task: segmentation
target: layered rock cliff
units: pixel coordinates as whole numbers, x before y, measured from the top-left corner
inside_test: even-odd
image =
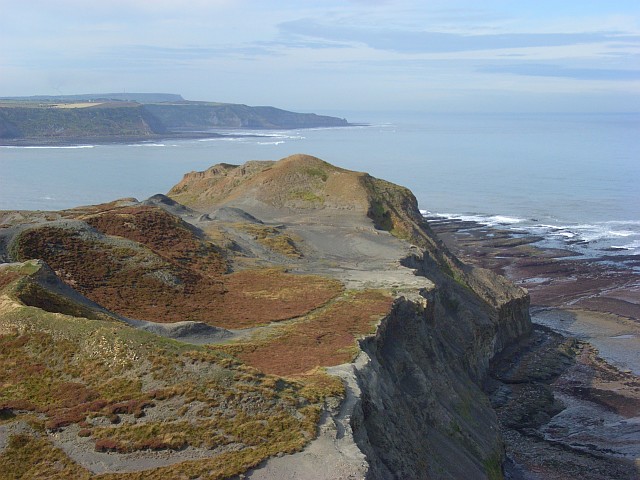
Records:
[[[369,361],[355,371],[362,394],[352,423],[356,440],[371,462],[368,478],[500,478],[503,449],[494,412],[482,391],[482,384],[487,374],[488,363],[505,343],[528,331],[528,302],[525,296],[514,297],[500,312],[489,307],[470,292],[445,281],[424,295],[426,305],[404,299],[396,303],[390,315],[384,319],[375,335],[360,344]]]
[[[75,371],[73,381],[89,388],[103,403],[75,407],[73,419],[38,438],[64,450],[73,460],[77,472],[151,478],[186,473],[208,479],[243,473],[252,478],[416,478],[502,478],[503,449],[496,417],[482,389],[492,357],[530,331],[527,293],[492,273],[464,265],[452,255],[423,222],[411,191],[363,173],[348,171],[306,155],[297,155],[275,162],[250,162],[239,166],[224,164],[189,174],[165,196],[159,195],[141,203],[132,199],[62,212],[6,212],[1,216],[0,257],[17,262],[39,257],[51,267],[46,276],[54,301],[37,301],[37,289],[26,290],[31,267],[12,265],[0,271],[0,287],[4,288],[0,324],[3,332],[25,332],[22,308],[44,310],[38,324],[69,348],[67,336],[54,334],[62,314],[69,326],[83,317],[83,331],[95,327],[98,342],[107,322],[120,347],[141,359],[135,370],[141,381],[131,393],[141,414],[109,428],[94,420],[113,414],[114,394],[102,390],[110,371],[100,369],[101,385]],[[47,417],[46,408],[30,404],[16,388],[9,397],[0,396],[0,406],[20,419],[34,411]],[[218,428],[216,439],[202,440],[202,424]],[[161,464],[153,466],[152,444],[163,453]],[[175,345],[152,339],[158,334],[179,340]],[[81,423],[85,437],[81,448],[74,438]],[[15,456],[18,446],[3,447],[0,427],[0,448]],[[147,366],[175,373],[160,378]],[[137,352],[135,345],[157,343],[156,347]],[[91,357],[80,344],[75,358]]]

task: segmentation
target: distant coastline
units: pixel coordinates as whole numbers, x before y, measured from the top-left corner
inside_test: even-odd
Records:
[[[235,136],[232,130],[270,130],[343,127],[352,125],[346,119],[311,113],[298,113],[267,106],[253,106],[210,102],[187,101],[178,95],[160,94],[128,94],[124,97],[116,94],[97,94],[55,97],[26,97],[0,98],[0,146],[51,146],[76,145],[88,143],[103,144],[138,143],[171,139],[203,139]],[[231,130],[229,133],[217,133],[214,129]]]
[[[245,134],[223,134],[212,132],[171,132],[166,134],[129,136],[123,135],[88,137],[37,137],[10,139],[0,139],[0,146],[10,147],[65,146],[96,145],[123,144],[140,144],[170,140],[190,140],[220,138],[232,138],[254,136]]]

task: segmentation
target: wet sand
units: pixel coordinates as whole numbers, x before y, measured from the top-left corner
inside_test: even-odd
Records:
[[[564,335],[574,337],[587,342],[596,347],[601,357],[621,371],[628,371],[640,377],[640,324],[628,318],[612,314],[586,310],[572,309],[544,309],[532,312],[532,322],[544,325]]]

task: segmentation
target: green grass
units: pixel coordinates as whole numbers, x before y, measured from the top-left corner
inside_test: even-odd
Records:
[[[298,190],[296,191],[292,191],[289,195],[290,200],[301,200],[309,203],[316,204],[324,204],[324,198],[320,196],[309,190],[302,191]]]
[[[499,453],[494,453],[485,459],[483,463],[484,468],[486,473],[489,480],[503,480],[504,478],[502,471],[502,455]]]
[[[324,182],[326,182],[328,178],[328,174],[326,170],[323,168],[318,166],[316,167],[307,167],[302,170],[303,173],[312,177],[314,177],[318,178]]]

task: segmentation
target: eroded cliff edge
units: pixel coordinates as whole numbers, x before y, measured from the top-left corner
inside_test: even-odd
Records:
[[[0,317],[4,335],[34,328],[11,312],[43,309],[58,316],[38,318],[38,324],[73,325],[83,316],[82,327],[119,340],[129,354],[144,360],[147,354],[138,350],[137,343],[154,345],[153,355],[154,369],[171,369],[172,377],[160,377],[138,360],[135,374],[143,381],[132,391],[137,401],[123,425],[106,426],[101,419],[114,415],[123,400],[74,371],[74,383],[87,386],[102,403],[74,407],[75,416],[40,436],[67,453],[83,475],[105,474],[113,478],[156,478],[187,471],[205,478],[220,478],[246,471],[262,460],[280,453],[300,452],[271,459],[246,475],[258,478],[501,478],[503,451],[494,413],[481,389],[491,359],[505,347],[529,332],[528,295],[502,278],[458,262],[425,225],[409,190],[361,173],[340,169],[311,156],[297,155],[275,162],[249,162],[240,166],[223,164],[187,175],[166,197],[159,195],[141,203],[132,199],[62,212],[11,212],[3,214],[0,253],[5,260],[43,259],[52,268],[47,286],[27,279],[30,266],[5,266],[4,284],[11,286]],[[11,415],[58,414],[58,410],[18,402],[19,397],[1,400]],[[212,425],[225,433],[204,442],[198,425]],[[344,394],[320,371],[322,366],[345,380]],[[164,430],[185,422],[194,428],[181,437]],[[147,429],[161,433],[132,443],[130,433]],[[172,385],[182,377],[212,383]],[[177,338],[178,344],[158,342],[156,334]],[[224,389],[212,388],[220,375],[224,371]],[[318,437],[310,442],[312,426],[319,421]],[[104,375],[122,374],[124,382],[131,373],[104,371]],[[185,342],[211,344],[204,347],[188,347]],[[90,300],[66,291],[71,286]],[[79,424],[86,440],[77,441]],[[289,425],[281,434],[276,421]],[[131,325],[147,332],[131,334]],[[21,349],[27,338],[10,346]],[[92,452],[93,443],[107,450]],[[76,359],[91,352],[78,351]]]
[[[486,375],[488,362],[498,350],[498,345],[508,339],[502,328],[506,326],[518,335],[527,331],[527,302],[526,298],[514,299],[501,315],[485,305],[469,292],[461,291],[450,284],[441,284],[426,295],[426,308],[413,301],[403,300],[396,303],[392,312],[381,324],[376,335],[361,342],[361,347],[368,357],[368,362],[355,370],[362,393],[353,424],[357,441],[370,460],[369,478],[501,478],[503,451],[495,414],[480,387]]]
[[[344,418],[348,418],[354,440],[366,457],[366,467],[353,470],[370,478],[500,478],[504,454],[495,414],[482,390],[491,359],[507,346],[530,333],[529,298],[526,292],[488,271],[464,265],[454,257],[430,230],[420,215],[415,198],[408,190],[361,173],[354,187],[347,182],[322,188],[312,185],[304,186],[307,205],[296,198],[288,204],[281,192],[257,191],[263,196],[280,199],[289,216],[298,208],[315,224],[323,223],[316,217],[326,217],[335,207],[335,191],[357,192],[359,186],[367,192],[366,214],[379,230],[388,231],[413,246],[413,250],[399,260],[404,267],[411,268],[416,276],[425,278],[423,285],[412,285],[398,296],[390,312],[380,323],[375,334],[360,341],[361,355],[350,372],[357,382],[357,398],[348,411],[341,411],[333,423],[343,425],[331,433],[339,439],[344,435]],[[236,204],[252,208],[245,195],[238,203],[235,191],[225,192],[216,184],[237,184],[237,170],[221,173],[223,168],[188,176],[172,192],[183,201],[187,190],[194,205],[200,206],[213,196],[216,204]],[[305,478],[334,478],[344,472],[323,470],[321,464],[304,471]],[[295,461],[282,462],[282,469],[271,469],[267,475],[255,475],[250,478],[285,476]],[[321,169],[324,165],[317,159],[306,157],[301,159],[307,168]],[[364,207],[355,200],[362,197],[352,193],[351,215]],[[253,179],[255,165],[243,167],[242,174]],[[356,464],[361,460],[357,455],[349,459]],[[191,182],[199,184],[200,189],[194,189]],[[291,181],[300,189],[300,181]],[[339,222],[333,214],[330,221]],[[402,282],[395,286],[402,291]]]

